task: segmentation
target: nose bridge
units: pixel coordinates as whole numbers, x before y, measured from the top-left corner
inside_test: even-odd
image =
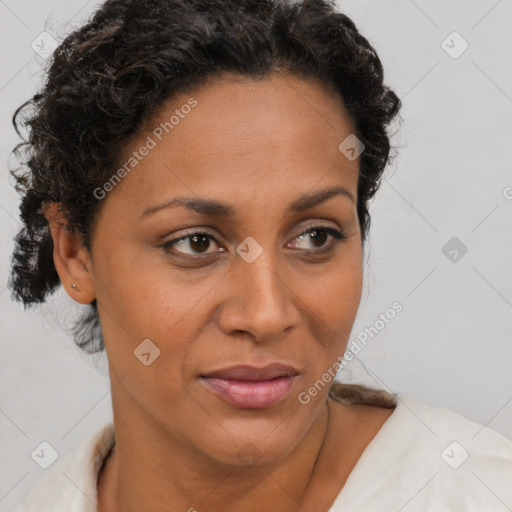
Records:
[[[243,287],[244,295],[249,294],[252,302],[259,297],[262,303],[278,303],[282,302],[283,297],[283,278],[279,275],[280,269],[277,252],[269,247],[263,248],[253,237],[249,237],[236,249],[240,259],[236,262],[237,271],[242,277],[247,285]]]
[[[237,313],[230,318],[234,322],[231,326],[237,330],[242,330],[250,332],[259,339],[264,339],[277,334],[296,322],[298,313],[294,307],[292,297],[293,295],[286,282],[286,278],[282,273],[282,265],[277,251],[272,248],[264,248],[254,239],[248,238],[237,247],[238,256],[234,264],[234,279],[238,281],[236,307]]]
[[[272,250],[266,250],[256,260],[250,263],[244,262],[237,262],[241,268],[240,272],[245,276],[245,281],[248,286],[244,289],[251,295],[260,296],[266,299],[266,301],[277,301],[281,302],[284,290],[283,276],[280,273],[278,264]]]

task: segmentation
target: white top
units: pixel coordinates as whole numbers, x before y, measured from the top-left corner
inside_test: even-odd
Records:
[[[334,512],[505,512],[512,510],[512,441],[495,431],[482,426],[448,409],[434,407],[418,401],[403,393],[397,393],[396,408],[364,451],[329,511]],[[23,503],[13,512],[97,512],[97,477],[103,461],[115,442],[114,424],[110,422],[84,441],[77,449],[56,462],[48,469],[49,473],[40,480]]]

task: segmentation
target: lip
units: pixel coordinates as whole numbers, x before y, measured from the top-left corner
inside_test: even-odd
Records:
[[[278,363],[274,363],[260,368],[247,365],[239,365],[217,370],[201,376],[202,381],[206,384],[209,389],[222,399],[237,408],[254,409],[266,408],[278,403],[288,395],[300,372],[291,366]]]
[[[202,375],[202,377],[208,378],[231,379],[251,381],[264,380],[270,380],[277,377],[288,376],[295,376],[299,374],[299,371],[292,366],[280,363],[273,363],[260,368],[249,365],[238,365],[224,368]]]

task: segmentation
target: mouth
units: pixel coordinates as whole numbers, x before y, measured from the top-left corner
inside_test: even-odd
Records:
[[[262,368],[258,368],[246,365],[234,366],[209,373],[201,376],[201,379],[211,391],[224,401],[238,408],[251,409],[258,409],[267,408],[283,400],[289,393],[299,374],[298,370],[288,365],[275,363]]]

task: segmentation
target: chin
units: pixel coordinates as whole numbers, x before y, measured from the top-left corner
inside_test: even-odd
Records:
[[[302,429],[296,418],[291,415],[282,415],[276,422],[276,419],[264,421],[247,420],[242,422],[231,422],[227,426],[225,422],[219,421],[224,428],[220,427],[211,439],[211,444],[206,449],[211,457],[217,461],[229,466],[236,466],[242,468],[252,468],[261,467],[275,463],[287,456],[307,434],[309,425],[304,425]],[[294,428],[290,428],[289,419]]]

